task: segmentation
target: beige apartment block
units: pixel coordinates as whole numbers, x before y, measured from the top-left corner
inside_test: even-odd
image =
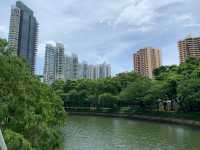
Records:
[[[134,68],[135,72],[139,73],[147,77],[152,78],[153,78],[153,70],[161,66],[161,50],[156,48],[143,48],[136,52],[138,53],[133,54]]]
[[[187,57],[198,58],[200,58],[200,37],[192,38],[193,37],[189,37],[185,39],[178,42],[179,54],[180,63],[184,63]]]

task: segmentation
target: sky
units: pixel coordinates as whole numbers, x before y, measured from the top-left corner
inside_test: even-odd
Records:
[[[162,64],[165,65],[179,64],[179,57],[177,45],[177,41],[181,40],[189,35],[196,36],[200,36],[200,12],[199,8],[200,4],[200,0],[55,0],[20,0],[32,9],[40,25],[39,30],[39,43],[36,64],[36,71],[38,75],[43,73],[44,56],[45,52],[45,44],[48,43],[62,42],[65,46],[65,53],[68,54],[74,53],[78,55],[81,61],[86,61],[91,64],[106,62],[112,65],[112,75],[122,72],[133,70],[133,61],[132,56],[138,49],[146,47],[162,48]],[[0,38],[8,38],[10,13],[11,5],[15,5],[15,0],[0,0]]]

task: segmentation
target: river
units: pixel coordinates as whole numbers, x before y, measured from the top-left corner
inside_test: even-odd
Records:
[[[69,116],[65,126],[63,129],[64,137],[64,144],[65,150],[200,150],[200,128],[185,126],[170,124],[158,123],[143,121],[122,119],[118,118],[93,117],[83,116]]]

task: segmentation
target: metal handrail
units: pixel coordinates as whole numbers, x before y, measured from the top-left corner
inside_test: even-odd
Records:
[[[1,128],[0,131],[0,146],[1,150],[7,150],[7,147],[4,140],[3,135],[1,131]]]

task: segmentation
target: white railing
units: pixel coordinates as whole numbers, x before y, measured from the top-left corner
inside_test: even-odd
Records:
[[[6,146],[2,133],[0,128],[0,146],[1,150],[7,150],[7,146]]]

